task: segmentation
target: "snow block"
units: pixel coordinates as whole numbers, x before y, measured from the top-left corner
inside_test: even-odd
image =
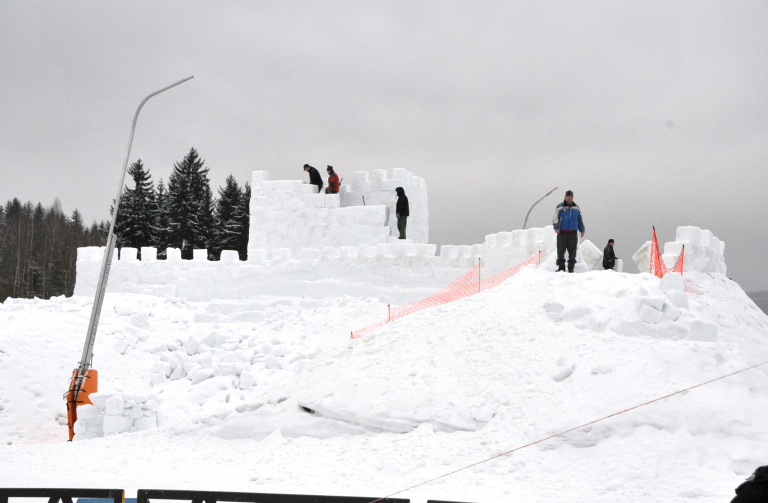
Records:
[[[661,280],[660,285],[662,290],[666,293],[672,290],[677,290],[684,291],[684,284],[683,279],[681,273],[667,273]]]
[[[671,321],[677,321],[680,317],[682,313],[679,309],[670,302],[665,302],[662,311],[665,318]]]
[[[639,272],[650,272],[650,259],[651,241],[646,241],[635,253],[632,258],[635,263],[637,267]]]
[[[231,264],[239,262],[239,253],[235,250],[222,250],[220,258],[220,263],[226,263]]]
[[[667,297],[672,304],[677,307],[687,309],[688,307],[688,296],[686,292],[679,290],[671,290],[666,293]]]
[[[643,297],[638,297],[637,301],[640,307],[643,305],[647,305],[657,310],[661,310],[663,306],[665,301],[665,297],[659,296],[647,296]]]
[[[588,266],[590,271],[598,268],[602,269],[602,264],[603,254],[598,247],[588,240],[584,240],[579,247],[583,260]]]
[[[651,323],[655,324],[659,323],[663,320],[664,316],[663,312],[647,304],[642,304],[640,311],[639,318],[641,322]]]
[[[153,262],[157,260],[157,249],[153,247],[141,247],[141,262]]]

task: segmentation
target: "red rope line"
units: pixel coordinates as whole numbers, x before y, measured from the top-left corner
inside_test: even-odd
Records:
[[[768,364],[768,361],[749,367],[740,370],[672,393],[609,415],[569,429],[561,432],[502,453],[466,466],[420,483],[415,485],[398,491],[381,498],[374,500],[368,503],[376,503],[382,501],[409,490],[413,489],[459,472],[493,460],[562,435],[585,427],[610,418],[673,396],[749,370]]]

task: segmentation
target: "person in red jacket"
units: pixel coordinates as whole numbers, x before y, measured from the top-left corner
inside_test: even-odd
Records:
[[[328,187],[326,190],[326,194],[336,194],[339,192],[340,182],[338,175],[336,174],[331,165],[327,165],[327,172],[329,176],[328,181]]]

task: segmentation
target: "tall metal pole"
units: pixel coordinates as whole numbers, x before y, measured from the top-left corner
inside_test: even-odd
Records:
[[[84,373],[92,364],[93,349],[109,274],[116,240],[114,229],[120,203],[122,190],[133,139],[138,116],[143,106],[150,98],[194,78],[190,76],[152,93],[145,97],[136,110],[133,120],[121,175],[116,197],[108,236],[93,305],[87,335],[79,365],[79,370],[74,389],[74,395],[71,399],[76,400],[82,384]]]
[[[534,207],[540,202],[551,194],[556,190],[559,188],[557,187],[556,187],[550,191],[541,198],[534,203],[531,207],[526,215],[523,227],[523,230],[527,229],[526,228],[528,219],[531,212]]]

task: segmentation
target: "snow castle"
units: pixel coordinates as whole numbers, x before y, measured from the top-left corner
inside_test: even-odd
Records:
[[[555,269],[556,235],[552,226],[487,234],[483,243],[472,245],[443,245],[438,256],[436,245],[428,243],[429,219],[426,181],[405,169],[394,168],[390,179],[386,170],[356,171],[351,184],[342,185],[339,194],[318,194],[316,187],[301,180],[271,180],[267,171],[253,171],[247,262],[239,261],[236,251],[224,250],[219,262],[207,261],[207,250],[194,250],[193,260],[182,260],[180,249],[167,249],[167,260],[157,260],[157,249],[142,248],[139,262],[136,249],[123,248],[119,260],[114,259],[108,286],[110,292],[141,293],[168,295],[199,301],[220,298],[240,298],[256,295],[268,284],[279,282],[278,291],[290,296],[298,292],[313,297],[348,294],[385,295],[397,303],[410,301],[449,283],[482,260],[482,276],[494,274],[516,265],[540,253],[541,264],[548,269]],[[710,231],[692,227],[679,227],[675,242],[666,244],[664,257],[668,262],[675,259],[684,244],[686,248],[685,270],[725,273],[724,246]],[[76,295],[93,296],[103,255],[103,247],[78,248]],[[403,187],[409,198],[411,213],[408,220],[407,240],[398,240],[395,217],[396,187]],[[586,239],[578,247],[576,273],[601,268],[602,251]],[[641,272],[647,271],[650,247],[649,241],[633,257]],[[410,293],[402,294],[397,287],[406,287]],[[332,280],[344,278],[343,286]],[[617,269],[621,272],[623,265],[619,259]],[[277,293],[271,285],[268,291]],[[352,292],[349,285],[357,285]]]

